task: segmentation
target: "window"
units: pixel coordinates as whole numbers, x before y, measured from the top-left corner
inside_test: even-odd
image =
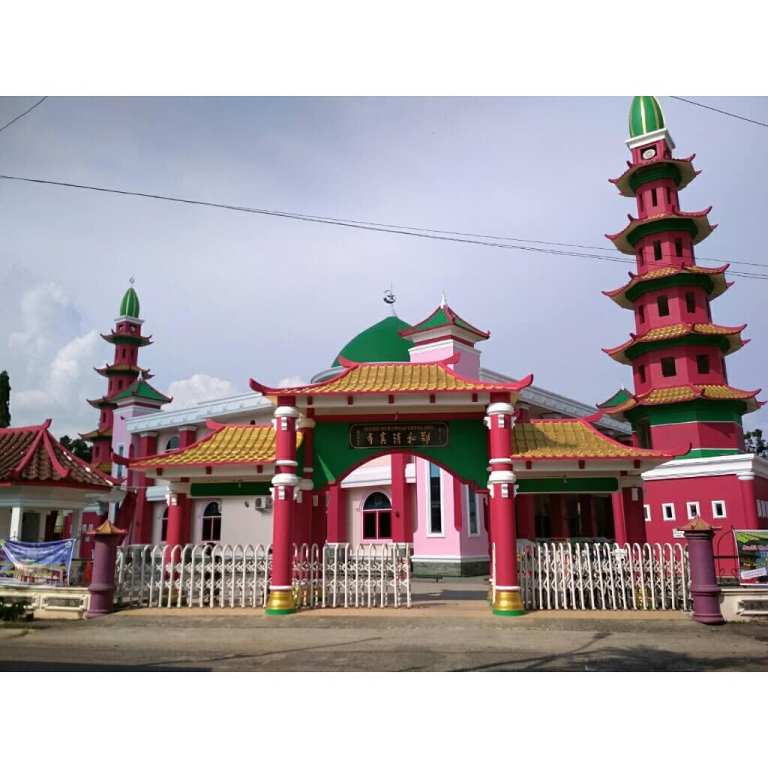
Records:
[[[638,316],[640,324],[645,322],[645,309],[644,305],[640,305],[638,308]]]
[[[170,451],[179,448],[180,441],[178,436],[173,436],[166,442],[165,451]]]
[[[757,500],[757,510],[758,518],[764,518],[768,519],[768,501],[764,500]]]
[[[635,428],[640,448],[652,448],[652,441],[649,420],[647,419],[640,419],[637,423]]]
[[[696,301],[695,294],[691,292],[687,292],[685,296],[686,304],[686,308],[688,313],[695,313],[696,309]]]
[[[645,504],[643,505],[644,513],[644,521],[647,522],[651,522],[651,505],[649,504]]]
[[[656,207],[658,203],[657,196],[657,191],[654,187],[651,192],[652,207]]]
[[[645,365],[642,364],[637,367],[639,379],[641,383],[645,383],[646,381],[646,374]]]
[[[687,514],[688,519],[693,519],[700,516],[700,503],[697,501],[690,501],[686,502]]]
[[[697,369],[698,373],[703,374],[708,374],[710,371],[710,359],[708,355],[704,354],[700,354],[696,356]]]
[[[468,514],[468,532],[469,536],[475,536],[479,535],[479,522],[477,500],[477,496],[475,492],[472,488],[468,488],[468,502],[467,506]]]
[[[669,305],[669,301],[667,296],[658,296],[657,301],[658,312],[659,316],[667,316],[670,314]]]
[[[658,261],[662,259],[661,241],[654,241],[653,245],[654,259]]]
[[[209,502],[206,506],[203,512],[201,538],[203,542],[217,542],[221,540],[221,524],[222,518],[220,508],[218,502]]]
[[[661,363],[662,375],[665,377],[672,377],[676,375],[676,366],[675,359],[671,357],[661,358]]]
[[[683,258],[683,243],[681,238],[675,238],[675,253],[678,258]]]
[[[663,520],[668,521],[675,521],[675,508],[674,503],[662,503],[662,514]]]
[[[363,540],[374,540],[391,539],[392,534],[391,519],[392,512],[390,498],[381,492],[374,492],[367,497],[363,505]]]
[[[429,463],[429,481],[430,497],[429,520],[429,535],[442,535],[443,531],[442,514],[441,485],[441,474],[439,466]]]
[[[120,464],[116,464],[116,475],[117,479],[121,479],[123,475],[124,466]],[[117,445],[117,454],[122,457],[124,454],[124,445]]]
[[[161,531],[160,538],[161,542],[165,542],[167,539],[168,517],[168,505],[164,509],[163,514],[161,520]]]
[[[712,518],[726,518],[726,506],[724,500],[712,500]]]

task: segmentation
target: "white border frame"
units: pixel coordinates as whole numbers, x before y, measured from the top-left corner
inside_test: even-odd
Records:
[[[443,470],[439,465],[434,464],[439,473],[440,489],[440,503],[441,525],[441,531],[437,534],[431,530],[431,504],[432,500],[431,477],[431,473],[430,469],[433,464],[429,459],[425,459],[426,468],[425,472],[426,476],[426,504],[425,511],[426,515],[425,526],[425,535],[429,538],[446,538],[445,523],[445,484],[443,481]]]
[[[647,504],[643,504],[644,516],[644,522],[652,522],[652,509],[651,504],[645,503]]]
[[[477,492],[468,485],[464,485],[464,497],[466,513],[466,529],[468,538],[478,538],[482,536],[481,506],[479,501]],[[474,496],[475,502],[475,515],[477,523],[477,532],[472,534],[470,523],[470,506],[469,501],[471,496]]]
[[[661,504],[662,521],[667,522],[674,522],[676,519],[676,510],[674,502],[665,502]],[[672,517],[668,517],[666,513],[666,508],[671,508]]]
[[[713,519],[723,519],[727,518],[727,506],[725,501],[721,500],[713,499],[711,502],[711,510]],[[719,504],[722,506],[723,514],[721,515],[715,515],[715,505]]]
[[[698,501],[686,501],[686,512],[688,520],[692,520],[697,517],[701,517],[701,503]],[[691,510],[692,506],[696,506],[697,513],[692,515]]]

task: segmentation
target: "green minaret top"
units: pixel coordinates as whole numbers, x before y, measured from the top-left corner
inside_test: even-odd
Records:
[[[121,302],[119,316],[139,319],[140,305],[139,298],[131,283],[131,285],[125,293]],[[130,282],[133,283],[133,278]]]
[[[665,128],[665,122],[663,113],[660,105],[656,98],[652,96],[635,96],[632,101],[629,114],[629,128],[630,138],[634,138],[640,136]]]

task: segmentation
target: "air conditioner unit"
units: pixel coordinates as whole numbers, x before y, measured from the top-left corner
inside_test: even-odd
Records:
[[[267,511],[272,509],[272,497],[269,495],[255,497],[254,504],[255,509],[263,511]]]

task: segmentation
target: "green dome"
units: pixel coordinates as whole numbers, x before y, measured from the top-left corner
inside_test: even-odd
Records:
[[[630,138],[634,138],[661,129],[665,127],[665,123],[663,113],[660,105],[656,98],[652,96],[635,96],[630,107],[629,118],[629,128]]]
[[[121,317],[129,317],[139,319],[140,305],[139,298],[133,287],[131,285],[125,293],[121,301],[119,315]]]
[[[387,317],[366,329],[349,341],[342,349],[332,363],[334,367],[340,365],[339,358],[343,357],[354,362],[408,362],[410,358],[409,353],[412,343],[399,335],[400,331],[410,328],[412,326],[393,315]]]

